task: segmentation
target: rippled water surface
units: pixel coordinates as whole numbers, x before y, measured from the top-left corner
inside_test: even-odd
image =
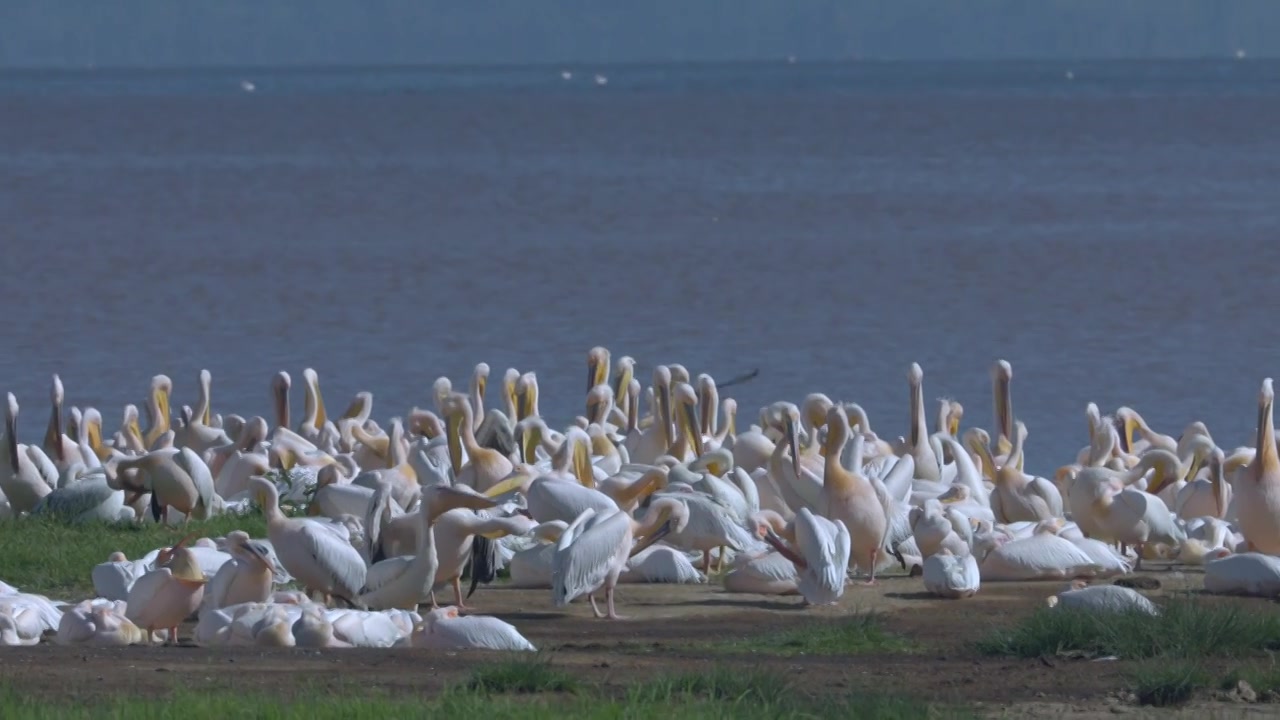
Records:
[[[49,374],[62,374],[69,404],[99,407],[113,428],[122,403],[140,401],[152,375],[163,371],[175,381],[175,401],[193,403],[198,369],[212,370],[215,411],[267,414],[270,374],[316,367],[329,403],[341,407],[356,390],[372,390],[379,420],[428,403],[430,384],[441,373],[463,383],[475,362],[539,372],[543,413],[562,423],[581,408],[586,350],[597,343],[637,358],[644,379],[655,363],[674,362],[723,378],[759,367],[758,378],[731,391],[750,417],[761,404],[818,390],[865,405],[879,434],[893,437],[907,429],[905,368],[913,360],[924,366],[927,397],[949,395],[965,403],[965,424],[991,425],[989,367],[998,356],[1013,362],[1015,412],[1030,426],[1030,465],[1045,474],[1085,444],[1084,404],[1133,405],[1159,429],[1175,435],[1192,419],[1204,419],[1224,447],[1250,441],[1259,380],[1280,371],[1275,305],[1280,249],[1280,63],[754,65],[580,68],[565,82],[557,69],[0,73],[0,222],[5,320],[0,381],[24,403],[23,437],[37,438],[46,420]]]

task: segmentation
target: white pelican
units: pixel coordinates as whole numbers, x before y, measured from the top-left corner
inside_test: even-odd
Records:
[[[1057,534],[1063,521],[1059,519],[1039,523],[1031,537],[1000,542],[984,534],[984,541],[975,540],[974,554],[978,557],[982,581],[1004,581],[1054,579],[1063,579],[1096,574],[1100,568],[1087,553]]]
[[[77,463],[88,464],[88,458],[82,458],[77,441],[63,432],[62,425],[64,394],[63,385],[58,375],[54,374],[52,378],[50,417],[43,443],[44,454],[51,459],[60,472]]]
[[[1273,413],[1274,395],[1272,379],[1267,377],[1262,382],[1259,398],[1256,437],[1256,456],[1245,469],[1236,487],[1238,498],[1236,505],[1239,525],[1250,550],[1272,555],[1280,555],[1280,455],[1277,451]]]
[[[206,464],[191,448],[175,449],[165,447],[138,457],[121,459],[116,464],[116,473],[135,468],[146,476],[146,485],[151,491],[152,513],[161,524],[167,521],[168,509],[172,507],[183,513],[187,518],[205,519],[222,510],[222,499],[216,494],[212,477]]]
[[[464,395],[452,393],[443,402],[443,411],[446,421],[449,452],[456,483],[470,486],[480,492],[485,492],[511,473],[513,468],[512,462],[499,451],[483,447],[477,443],[474,431],[474,414],[469,399]],[[464,449],[467,464],[463,465],[463,453]]]
[[[1146,422],[1139,413],[1128,407],[1121,407],[1114,414],[1116,421],[1120,426],[1121,444],[1120,449],[1124,452],[1140,456],[1148,449],[1156,448],[1163,449],[1176,453],[1178,449],[1178,441],[1170,436],[1155,432]],[[1141,440],[1134,437],[1135,431],[1141,436]]]
[[[953,555],[949,549],[944,547],[936,553],[925,558],[922,567],[922,581],[927,591],[936,596],[952,599],[957,599],[970,597],[977,593],[980,585],[980,570],[976,559],[972,554],[967,552],[962,556]]]
[[[972,543],[972,527],[967,517],[953,504],[945,504],[937,499],[929,499],[922,506],[911,509],[909,513],[909,520],[921,557],[925,559],[945,549],[957,557],[963,557],[971,553],[970,547]]]
[[[781,554],[791,561],[798,572],[797,588],[808,604],[834,604],[843,594],[850,553],[850,533],[839,519],[833,521],[816,515],[802,508],[790,523],[786,523],[778,514],[763,510],[753,516],[757,535],[764,539]]]
[[[507,651],[536,651],[536,647],[521,635],[515,627],[495,617],[481,616],[460,616],[456,607],[437,608],[423,616],[422,624],[410,635],[411,646],[441,650],[483,649]]]
[[[995,472],[994,481],[995,487],[990,496],[990,503],[997,520],[1002,522],[1041,521],[1063,516],[1063,503],[1061,494],[1053,483],[1043,478],[1035,477],[1022,471],[1022,460],[1027,432],[1025,424],[1016,420],[1012,447],[1003,465]],[[986,453],[986,447],[979,445],[970,446],[981,453]],[[991,462],[994,466],[995,460],[988,455],[984,457],[984,463]]]
[[[188,447],[201,454],[213,448],[229,444],[231,440],[223,429],[212,426],[211,405],[211,373],[206,369],[202,369],[199,374],[199,398],[196,406],[184,426],[175,430],[175,447]]]
[[[303,519],[285,517],[279,506],[279,494],[276,486],[265,478],[255,477],[250,482],[251,489],[256,495],[267,522],[268,536],[284,569],[308,590],[344,599],[351,604],[364,609],[359,599],[359,591],[364,587],[367,569],[359,552],[349,543],[321,524]]]
[[[875,584],[875,569],[884,552],[890,521],[890,501],[883,483],[877,478],[869,478],[856,471],[849,471],[841,465],[840,458],[850,435],[848,419],[842,406],[834,406],[828,414],[825,463],[822,492],[823,505],[821,514],[832,520],[841,520],[851,534],[851,562],[865,568],[869,573],[868,584]]]
[[[668,498],[659,498],[651,503],[643,519],[639,522],[619,510],[603,516],[588,508],[572,522],[558,540],[553,563],[552,597],[556,607],[564,607],[577,597],[586,594],[596,617],[602,617],[593,594],[603,589],[605,593],[608,619],[621,619],[615,611],[614,588],[629,557],[656,541],[671,530],[680,531],[688,521],[688,510],[684,503]],[[632,548],[635,537],[644,538],[640,545]]]
[[[253,541],[245,531],[237,530],[226,535],[227,550],[233,559],[223,564],[206,587],[201,607],[202,611],[248,602],[266,602],[272,594],[274,569],[271,550],[261,542]]]
[[[198,609],[202,600],[206,578],[190,549],[183,546],[185,539],[173,547],[161,551],[157,559],[157,568],[139,578],[130,589],[127,601],[126,618],[148,633],[148,641],[156,630],[169,629],[168,643],[178,644],[178,625]]]
[[[148,416],[149,426],[142,439],[144,451],[152,449],[160,438],[170,430],[170,395],[172,391],[172,382],[166,375],[157,375],[152,378],[150,391],[145,408]]]
[[[439,517],[434,528],[439,564],[435,577],[433,589],[449,583],[454,591],[456,607],[465,609],[460,580],[464,568],[473,551],[473,540],[477,535],[493,541],[508,535],[524,535],[536,525],[534,521],[521,514],[504,517],[475,512],[471,507],[465,506],[444,512]],[[474,503],[482,506],[486,503]]]
[[[928,440],[929,435],[925,413],[923,390],[923,373],[919,364],[913,362],[909,368],[908,373],[910,408],[910,433],[904,453],[911,455],[915,463],[914,479],[936,481],[941,480],[941,461],[935,454]]]
[[[1007,458],[1012,451],[1014,441],[1015,421],[1011,395],[1012,366],[1007,360],[1000,359],[991,367],[995,426],[992,431],[989,455],[997,459]],[[1019,458],[1018,470],[1022,470],[1021,458]]]
[[[17,435],[18,402],[13,394],[9,392],[6,419],[7,468],[0,468],[0,489],[7,498],[14,514],[32,511],[39,500],[48,495],[57,481],[58,473],[56,468],[39,447],[19,443]]]
[[[659,366],[654,369],[653,378],[654,403],[652,409],[653,423],[646,432],[639,429],[639,422],[629,429],[625,445],[633,462],[645,464],[652,464],[661,456],[666,454],[673,443],[671,435],[672,410],[671,405],[671,373],[667,366]]]
[[[1159,614],[1159,609],[1146,597],[1129,588],[1113,585],[1088,585],[1082,581],[1072,581],[1068,589],[1048,598],[1046,602],[1052,608],[1079,610],[1095,613],[1123,613],[1136,612],[1155,616]]]
[[[402,608],[414,611],[423,598],[430,595],[440,566],[433,526],[439,516],[449,511],[460,508],[481,509],[494,507],[496,502],[463,486],[455,487],[434,486],[423,489],[421,504],[415,515],[418,524],[417,545],[414,555],[392,557],[377,563],[369,568],[361,598],[363,603],[373,609]]]
[[[723,584],[726,592],[780,595],[798,594],[798,574],[795,565],[785,556],[773,549],[764,551],[735,554],[730,570],[723,576]]]
[[[1273,598],[1280,594],[1280,558],[1256,552],[1249,552],[1240,554],[1226,555],[1207,563],[1205,567],[1204,586],[1206,592],[1221,594],[1233,594]]]
[[[63,613],[54,642],[61,645],[87,644],[97,646],[125,646],[149,642],[146,634],[125,616],[126,604],[122,601],[103,603],[87,599]]]

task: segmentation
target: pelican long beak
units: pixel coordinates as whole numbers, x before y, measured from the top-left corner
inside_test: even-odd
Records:
[[[661,423],[662,431],[668,442],[672,442],[671,431],[672,423],[670,385],[664,385],[655,391],[658,409],[660,417],[655,418],[655,424]]]
[[[632,378],[632,372],[630,368],[624,365],[624,369],[616,375],[613,381],[613,385],[614,397],[620,400],[626,397],[626,393]]]
[[[532,415],[532,406],[531,389],[526,386],[523,390],[516,388],[515,393],[517,412],[517,422],[526,418]]]
[[[280,464],[280,468],[286,472],[290,471],[297,463],[297,458],[295,453],[289,448],[279,448],[276,454]]]
[[[541,444],[541,429],[535,425],[532,425],[521,429],[520,445],[522,458],[525,463],[532,465],[537,462],[536,449]]]
[[[778,552],[789,560],[799,569],[805,569],[809,564],[780,538],[773,529],[769,528],[765,535],[764,540]]]
[[[785,436],[791,450],[793,469],[797,478],[801,477],[801,468],[799,452],[798,429],[793,419],[788,415],[784,420],[785,432]]]
[[[480,397],[484,398],[487,388],[487,384],[488,378],[481,374],[477,379],[477,392]]]
[[[312,384],[315,397],[316,407],[315,427],[318,429],[323,429],[327,422],[327,417],[325,407],[320,388],[318,377],[317,376]]]
[[[696,457],[700,457],[704,453],[703,444],[703,438],[700,429],[697,407],[692,404],[683,404],[682,409],[683,421],[685,432],[689,437]]]
[[[591,488],[595,487],[594,476],[590,456],[590,449],[589,445],[576,441],[572,451],[572,463],[575,475],[584,487]]]
[[[511,419],[513,423],[517,422],[522,419],[519,415],[520,411],[519,396],[514,382],[509,382],[504,380],[504,385],[503,390],[509,405],[514,411],[515,417]]]
[[[462,468],[462,451],[461,438],[462,412],[452,411],[447,414],[446,421],[446,436],[451,467],[455,478],[459,475]]]
[[[483,492],[484,496],[490,498],[499,498],[509,493],[522,490],[529,480],[529,476],[521,472],[515,472],[508,477],[500,481]]]
[[[105,460],[110,457],[110,453],[108,449],[104,447],[101,435],[101,427],[99,422],[85,420],[86,426],[86,435],[91,449],[100,460]]]
[[[953,437],[957,437],[959,432],[960,424],[960,417],[953,414],[948,417],[947,424],[947,432]]]
[[[663,513],[664,521],[652,532],[635,545],[630,552],[629,557],[632,557],[642,552],[672,532],[672,524],[669,518],[669,510]]]
[[[919,435],[918,429],[923,423],[923,389],[921,384],[914,381],[914,378],[910,383],[910,395],[909,399],[911,404],[910,433],[909,440],[912,448],[919,447],[921,439]]]
[[[1193,454],[1187,473],[1184,475],[1184,479],[1189,482],[1194,480],[1199,471],[1202,464],[1202,453],[1198,451]]]
[[[1126,453],[1132,453],[1135,440],[1135,434],[1138,428],[1137,421],[1130,415],[1127,414],[1122,420],[1119,427],[1121,438],[1121,450]]]
[[[587,365],[587,383],[586,392],[590,392],[598,382],[597,378],[601,375],[600,370],[601,363],[595,355],[589,355]]]

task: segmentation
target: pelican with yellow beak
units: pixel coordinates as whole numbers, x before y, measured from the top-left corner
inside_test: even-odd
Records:
[[[1264,378],[1259,395],[1256,440],[1256,454],[1253,460],[1244,470],[1236,486],[1238,523],[1250,550],[1270,555],[1280,555],[1280,459],[1277,452],[1273,415],[1274,395],[1272,378]]]
[[[171,548],[164,549],[156,556],[156,568],[139,578],[130,588],[127,599],[125,617],[147,633],[147,640],[151,643],[155,630],[168,629],[168,644],[178,644],[178,626],[198,609],[202,601],[206,579],[195,556],[190,549],[184,546],[189,536]]]
[[[1141,456],[1148,448],[1158,448],[1174,452],[1178,452],[1178,441],[1173,437],[1154,431],[1138,412],[1128,407],[1121,407],[1115,412],[1115,416],[1121,436],[1121,445],[1120,450],[1125,453]]]
[[[231,440],[222,429],[211,426],[211,373],[206,369],[202,369],[199,374],[199,398],[190,420],[182,427],[175,430],[174,446],[179,447],[187,447],[202,455],[213,448],[229,444]]]
[[[876,568],[883,553],[891,519],[891,503],[884,485],[878,478],[862,476],[860,469],[850,471],[839,462],[845,446],[850,440],[851,433],[848,420],[843,408],[837,405],[828,412],[826,446],[821,515],[832,521],[840,521],[850,534],[850,561],[866,569],[869,574],[868,584],[874,584]]]
[[[469,399],[464,395],[452,392],[445,400],[443,406],[450,459],[456,483],[466,485],[480,492],[484,492],[508,476],[512,471],[513,466],[510,460],[499,451],[480,446],[476,440],[474,429],[474,415]],[[467,459],[464,465],[463,450]]]
[[[609,379],[610,363],[611,356],[609,351],[601,346],[597,346],[588,351],[587,364],[588,368],[586,392],[590,392],[596,385],[607,384]]]
[[[640,522],[621,510],[599,515],[593,508],[582,511],[561,535],[557,543],[552,565],[552,597],[555,607],[564,607],[581,595],[586,594],[596,618],[624,619],[616,613],[614,594],[619,575],[624,571],[629,558],[645,549],[670,532],[681,532],[688,523],[688,510],[684,503],[674,498],[661,498],[652,502]],[[605,594],[607,613],[601,614],[594,595],[602,590]]]
[[[941,465],[932,448],[929,438],[923,392],[923,373],[919,364],[913,362],[908,370],[907,376],[909,385],[910,409],[910,432],[905,453],[914,459],[914,479],[937,482],[941,480]]]
[[[673,442],[671,435],[671,372],[666,366],[659,366],[654,369],[652,383],[654,394],[652,412],[654,420],[652,425],[646,430],[640,430],[640,423],[636,423],[629,429],[625,444],[633,463],[652,464],[661,456],[666,454]]]
[[[990,455],[1000,464],[1004,464],[1006,458],[1012,453],[1015,415],[1013,409],[1011,393],[1012,367],[1008,361],[1000,359],[992,366],[993,396],[995,424],[991,438]],[[1022,469],[1019,464],[1018,469]]]
[[[149,427],[143,438],[144,450],[153,448],[160,437],[170,430],[170,397],[172,390],[172,382],[166,375],[157,375],[152,378],[150,393],[145,407],[148,417]]]
[[[703,440],[697,406],[698,398],[696,391],[689,384],[681,382],[673,386],[672,399],[675,408],[674,417],[676,428],[676,440],[666,453],[683,463],[693,460],[704,453]]]

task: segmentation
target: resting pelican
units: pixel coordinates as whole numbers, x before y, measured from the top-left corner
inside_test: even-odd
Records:
[[[190,549],[183,546],[185,539],[172,548],[162,550],[157,557],[156,569],[144,575],[134,583],[128,594],[126,616],[134,624],[148,633],[148,642],[156,630],[168,629],[168,643],[178,643],[178,625],[197,610],[202,600],[206,578]]]
[[[923,373],[919,364],[913,362],[908,371],[910,410],[910,433],[904,454],[911,455],[915,463],[914,479],[938,482],[941,478],[941,464],[928,441],[929,435],[925,413],[923,393]]]
[[[1210,452],[1208,464],[1209,479],[1192,479],[1178,492],[1175,505],[1178,517],[1189,520],[1200,517],[1225,518],[1231,502],[1232,487],[1225,479],[1224,473],[1225,457],[1221,449],[1215,448]]]
[[[1257,450],[1255,458],[1245,469],[1236,487],[1238,498],[1236,505],[1239,525],[1250,550],[1272,555],[1280,555],[1280,456],[1277,452],[1273,414],[1274,395],[1272,378],[1265,378],[1262,382],[1258,404],[1258,414],[1255,446]]]
[[[921,557],[925,559],[944,550],[960,558],[969,554],[972,541],[972,527],[968,518],[953,503],[945,504],[936,498],[927,500],[922,506],[911,509],[909,513],[909,520]]]
[[[422,599],[430,594],[440,566],[433,526],[442,514],[458,508],[480,509],[493,507],[496,503],[491,499],[478,494],[466,487],[431,486],[423,489],[421,504],[415,515],[418,523],[417,544],[414,555],[392,557],[377,563],[368,570],[361,601],[372,609],[401,608],[414,611]]]
[[[585,391],[589,393],[596,386],[608,383],[608,375],[610,368],[610,352],[602,346],[595,346],[588,352],[587,363],[587,386]]]
[[[654,369],[653,376],[654,402],[653,412],[654,422],[647,431],[641,431],[637,425],[630,428],[625,444],[633,463],[653,464],[660,456],[667,454],[669,448],[673,443],[671,436],[671,372],[666,366],[659,366]]]
[[[688,509],[682,502],[669,498],[659,498],[651,503],[643,519],[639,522],[620,510],[600,516],[592,509],[586,510],[571,523],[558,540],[553,561],[552,597],[556,607],[565,607],[575,598],[586,593],[596,618],[602,617],[593,595],[601,589],[605,591],[608,619],[623,619],[615,612],[614,591],[619,575],[625,570],[627,559],[655,542],[671,530],[680,531],[688,521]],[[633,548],[635,537],[643,538],[641,543]]]
[[[14,513],[30,512],[42,498],[49,494],[58,477],[57,469],[37,446],[20,444],[17,437],[18,402],[13,394],[9,392],[6,419],[7,468],[0,470],[0,489],[7,498]]]
[[[250,480],[251,491],[255,493],[267,522],[268,536],[284,569],[310,591],[338,597],[361,609],[365,609],[359,598],[359,591],[365,584],[367,569],[358,551],[349,543],[317,522],[285,516],[279,507],[279,494],[275,484],[262,477],[255,477]]]
[[[1048,598],[1046,602],[1049,607],[1085,611],[1091,613],[1129,613],[1136,612],[1152,615],[1160,614],[1158,608],[1146,597],[1129,588],[1113,585],[1087,585],[1084,581],[1076,580],[1069,585],[1068,589]]]
[[[443,410],[447,425],[447,436],[450,458],[457,484],[467,485],[481,492],[485,492],[511,473],[513,468],[511,461],[499,451],[478,445],[474,432],[474,414],[469,400],[463,394],[451,393],[444,402]],[[463,465],[463,449],[466,453],[467,463]]]
[[[976,558],[967,550],[963,556],[955,556],[945,547],[938,552],[924,559],[922,567],[922,580],[926,590],[937,596],[952,599],[971,597],[978,591],[980,584],[980,571]]]
[[[861,566],[864,558],[869,576],[868,584],[875,584],[875,569],[882,556],[890,523],[890,500],[883,484],[878,478],[862,476],[860,469],[851,472],[841,465],[840,460],[843,451],[850,438],[848,419],[842,406],[835,406],[828,412],[825,464],[822,493],[823,505],[821,514],[832,520],[840,520],[849,530],[851,538],[851,562]]]
[[[752,518],[758,536],[765,540],[792,563],[798,571],[798,590],[809,604],[835,604],[843,594],[850,553],[850,533],[841,520],[833,521],[813,514],[807,509],[801,508],[790,523],[785,522],[779,514],[769,511],[759,511]]]
[[[449,607],[436,609],[423,616],[423,621],[411,635],[410,642],[411,646],[443,650],[482,649],[508,651],[536,651],[536,647],[521,635],[515,627],[495,617],[479,616],[459,616],[457,608]]]
[[[201,607],[202,611],[221,608],[247,602],[259,603],[268,601],[272,593],[274,574],[274,567],[271,550],[263,543],[252,540],[246,531],[234,530],[226,536],[227,550],[233,558],[222,565],[206,587]]]

